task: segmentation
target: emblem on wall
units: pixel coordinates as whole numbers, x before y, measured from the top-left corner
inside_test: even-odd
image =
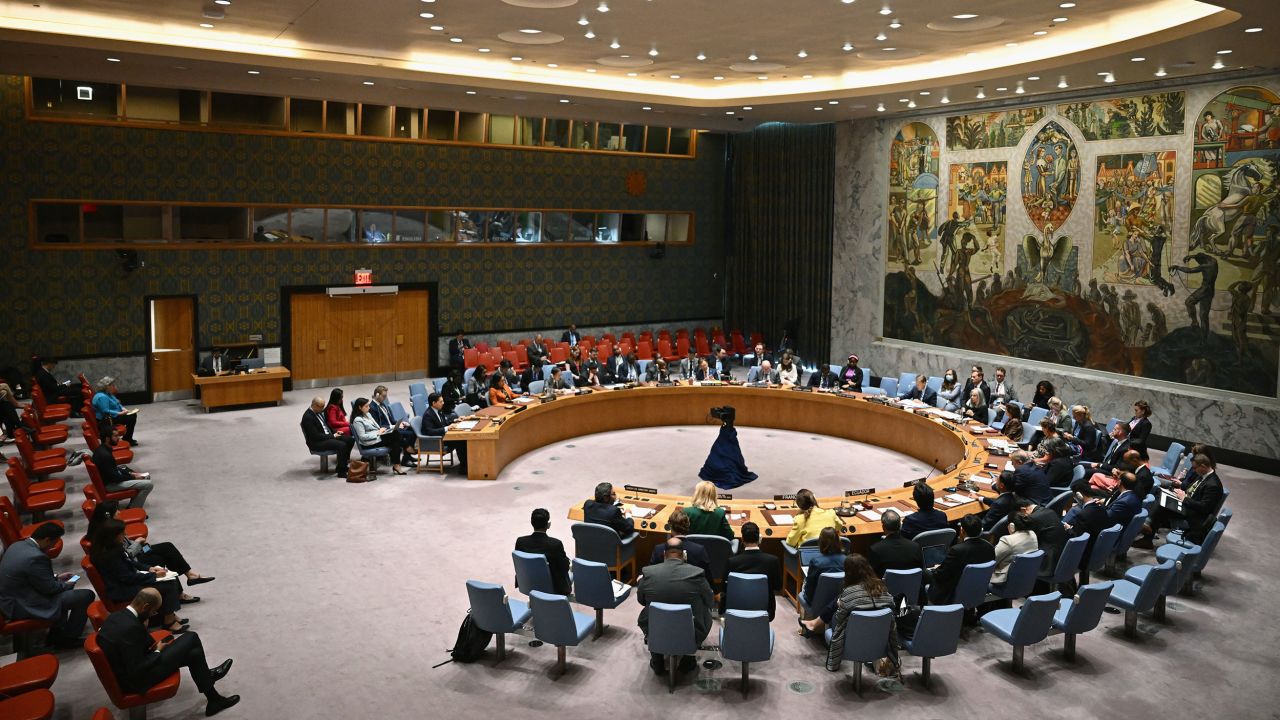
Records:
[[[634,197],[639,197],[645,195],[647,188],[647,176],[645,172],[641,170],[633,170],[628,173],[625,179],[626,190],[628,194]]]

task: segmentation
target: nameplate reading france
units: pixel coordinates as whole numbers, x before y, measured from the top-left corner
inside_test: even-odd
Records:
[[[793,501],[797,498],[795,494],[779,494],[773,496],[773,500],[778,501]]]
[[[653,488],[649,488],[631,485],[624,485],[624,491],[646,494],[657,494],[657,489]]]

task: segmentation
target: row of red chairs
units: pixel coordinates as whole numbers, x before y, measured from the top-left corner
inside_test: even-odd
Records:
[[[702,327],[696,328],[691,339],[687,330],[676,330],[674,346],[670,330],[659,330],[656,343],[652,331],[644,331],[638,336],[631,332],[623,333],[619,341],[613,333],[604,333],[598,341],[594,335],[583,335],[578,344],[587,353],[594,347],[602,360],[610,354],[614,345],[618,345],[624,354],[629,354],[633,349],[642,360],[660,356],[669,362],[686,357],[691,346],[701,356],[711,355],[713,345],[724,347],[740,357],[751,352],[741,331],[733,330],[728,339],[719,328],[713,328],[710,337]],[[492,368],[507,359],[518,370],[522,371],[528,367],[528,346],[532,343],[532,339],[522,339],[514,343],[508,340],[499,340],[496,347],[482,341],[476,342],[475,347],[464,351],[464,367],[469,369],[484,364]],[[570,347],[568,342],[547,342],[549,360],[555,363],[566,362],[569,357]],[[764,342],[761,333],[751,333],[751,345]]]

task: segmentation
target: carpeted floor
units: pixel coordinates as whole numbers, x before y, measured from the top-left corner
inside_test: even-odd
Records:
[[[515,537],[528,532],[529,509],[540,506],[552,511],[552,533],[573,547],[564,513],[599,481],[652,483],[664,489],[691,487],[711,439],[711,428],[663,428],[590,436],[528,454],[492,482],[469,482],[457,474],[384,475],[375,483],[353,485],[318,474],[318,461],[306,452],[297,423],[310,397],[328,390],[289,392],[284,406],[204,414],[193,401],[143,406],[135,467],[153,472],[157,487],[148,504],[153,541],[174,541],[199,571],[219,579],[194,589],[204,600],[183,610],[204,641],[211,663],[233,656],[236,665],[219,687],[245,698],[226,718],[596,717],[615,713],[648,718],[735,712],[811,717],[866,711],[883,718],[1148,717],[1280,717],[1268,663],[1280,635],[1265,609],[1278,590],[1280,558],[1250,548],[1280,510],[1278,478],[1223,467],[1235,517],[1195,597],[1171,598],[1166,625],[1143,618],[1137,642],[1122,638],[1122,615],[1104,615],[1102,626],[1079,639],[1079,661],[1065,662],[1060,635],[1027,649],[1025,676],[1009,672],[1010,647],[977,631],[969,632],[956,655],[935,661],[932,692],[912,678],[921,661],[906,657],[907,687],[870,688],[861,699],[853,692],[848,673],[825,672],[819,644],[795,636],[795,611],[779,602],[773,660],[753,666],[752,697],[741,699],[736,663],[685,678],[672,696],[651,672],[635,620],[639,607],[633,599],[607,615],[605,637],[569,650],[569,670],[559,681],[550,679],[556,649],[528,647],[523,638],[509,636],[510,657],[495,669],[491,650],[480,664],[440,666],[467,610],[464,582],[468,577],[502,583],[514,593],[510,551]],[[747,461],[762,477],[750,490],[758,496],[810,487],[889,486],[918,475],[919,464],[907,457],[830,438],[742,428]],[[62,652],[55,718],[85,718],[108,701],[82,651]],[[68,507],[52,516],[66,521],[69,541],[56,569],[77,569],[85,520],[78,507],[86,472],[69,470]],[[202,718],[203,701],[184,672],[180,695],[151,709],[153,718]],[[392,399],[407,399],[407,383],[394,383]],[[1131,560],[1146,563],[1152,554],[1134,550]]]

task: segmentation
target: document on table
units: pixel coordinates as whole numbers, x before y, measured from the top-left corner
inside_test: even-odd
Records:
[[[519,405],[527,405],[538,401],[537,397],[516,397],[512,402]]]
[[[918,400],[910,399],[902,399],[899,404],[905,408],[913,409],[922,409],[931,407],[931,406]]]
[[[956,506],[968,503],[973,501],[976,499],[969,496],[963,495],[956,493],[952,493],[945,496],[944,499],[952,503]]]
[[[875,510],[865,510],[857,512],[857,516],[865,520],[873,522],[880,521],[882,516],[881,513]]]
[[[627,505],[626,507],[630,515],[635,518],[647,519],[655,514],[657,512],[652,508],[648,508],[631,505]]]
[[[794,516],[787,514],[772,514],[771,517],[773,524],[778,525],[794,525]]]
[[[728,513],[727,519],[731,521],[744,520],[749,517],[749,513]]]
[[[473,430],[477,425],[479,421],[471,420],[466,421],[459,421],[453,425],[453,429],[458,430]]]

